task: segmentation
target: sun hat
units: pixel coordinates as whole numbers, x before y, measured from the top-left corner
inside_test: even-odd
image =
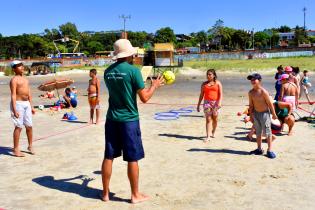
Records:
[[[113,55],[112,59],[115,60],[119,58],[123,58],[131,56],[135,54],[137,52],[131,44],[129,40],[125,39],[118,39],[114,44],[114,57]]]
[[[291,66],[286,66],[285,68],[285,72],[292,72],[293,70]]]
[[[16,65],[23,64],[23,62],[19,60],[13,60],[10,64],[11,68],[14,68]]]
[[[289,77],[289,75],[287,74],[282,74],[278,80],[278,81],[282,81],[282,80],[290,78]]]
[[[247,77],[248,80],[257,79],[257,80],[261,80],[262,78],[260,74],[258,73],[254,73],[248,76]]]

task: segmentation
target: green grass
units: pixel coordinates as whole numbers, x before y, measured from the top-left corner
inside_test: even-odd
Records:
[[[247,72],[254,71],[263,70],[267,71],[276,69],[280,65],[287,66],[287,65],[300,67],[300,70],[303,71],[304,70],[315,71],[315,56],[311,57],[299,57],[281,58],[263,59],[241,60],[218,60],[196,61],[184,61],[184,66],[189,67],[196,69],[202,69],[204,70],[212,68],[218,70],[224,71]]]

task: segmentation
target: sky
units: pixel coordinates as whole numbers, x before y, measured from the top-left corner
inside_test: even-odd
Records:
[[[303,26],[303,7],[307,7],[306,18],[306,27],[315,31],[315,4],[314,0],[265,0],[261,1],[255,0],[222,0],[218,1],[208,0],[154,0],[88,0],[49,1],[41,0],[1,0],[0,23],[0,33],[5,36],[19,35],[25,33],[42,33],[46,29],[58,28],[61,24],[69,22],[74,23],[77,27],[79,31],[100,31],[123,30],[123,19],[119,18],[120,15],[131,16],[131,18],[126,20],[126,30],[137,31],[145,31],[150,33],[154,33],[159,29],[163,27],[171,27],[176,34],[182,33],[186,34],[203,30],[206,31],[213,26],[218,19],[222,19],[225,26],[240,29],[249,30],[253,29],[257,31],[267,28],[278,27],[282,25],[287,25],[292,28],[298,25]]]

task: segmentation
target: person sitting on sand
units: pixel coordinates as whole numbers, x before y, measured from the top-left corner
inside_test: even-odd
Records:
[[[207,136],[204,142],[206,142],[210,141],[210,137],[212,138],[214,138],[218,120],[218,115],[220,107],[221,109],[223,95],[222,92],[222,86],[221,82],[217,80],[217,78],[216,71],[213,69],[209,69],[206,74],[207,74],[207,81],[202,83],[201,88],[200,94],[197,106],[197,111],[200,112],[200,106],[202,99],[204,99],[204,103],[203,105],[204,111],[206,118],[206,134]],[[212,120],[212,132],[211,136],[210,136],[210,132],[211,122]]]
[[[24,157],[24,154],[21,153],[19,146],[19,142],[20,134],[22,130],[22,126],[24,125],[26,129],[26,133],[28,140],[28,149],[31,154],[34,154],[34,152],[32,144],[33,140],[32,119],[32,114],[35,114],[35,109],[31,106],[32,98],[29,85],[29,81],[23,76],[24,70],[24,66],[22,62],[18,60],[14,60],[11,64],[11,66],[15,74],[15,76],[10,80],[11,100],[10,106],[11,110],[11,117],[15,127],[13,134],[14,143],[13,154],[18,157]]]
[[[69,107],[76,108],[77,106],[77,95],[72,92],[70,88],[66,88],[65,91],[65,95],[63,96],[64,102],[65,100],[64,107],[65,108],[71,108]]]
[[[278,101],[273,101],[273,103],[275,110],[277,116],[281,124],[282,129],[283,127],[284,126],[282,125],[287,124],[289,129],[288,135],[291,136],[292,134],[292,129],[294,125],[295,121],[295,119],[292,113],[293,110],[292,105],[291,103]]]
[[[269,97],[269,93],[262,87],[261,82],[262,78],[260,74],[256,73],[251,74],[246,78],[251,81],[252,88],[249,92],[249,112],[254,121],[254,125],[256,133],[257,138],[256,139],[257,145],[257,149],[250,152],[250,154],[261,155],[263,154],[262,146],[262,136],[263,132],[266,136],[268,145],[267,157],[272,159],[276,157],[275,153],[272,150],[272,139],[271,124],[270,111],[273,119],[277,119],[275,111],[271,101]]]
[[[51,91],[47,91],[46,93],[39,96],[41,98],[46,98],[50,99],[55,98],[54,91],[53,90]]]

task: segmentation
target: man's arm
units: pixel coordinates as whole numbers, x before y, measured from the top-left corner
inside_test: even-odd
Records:
[[[12,78],[10,82],[11,98],[11,105],[13,113],[16,118],[19,118],[19,114],[16,110],[16,92],[17,84],[14,78]]]
[[[32,114],[35,114],[35,110],[33,106],[32,105],[32,96],[30,88],[29,89],[29,95],[28,99],[29,97],[29,102],[32,110]]]
[[[254,105],[253,104],[251,92],[248,93],[249,102],[249,106],[248,111],[250,116],[252,116],[254,109]]]
[[[277,119],[277,118],[273,104],[269,96],[269,93],[265,90],[263,90],[263,96],[268,106],[270,111],[271,111],[273,118],[273,119]]]
[[[100,92],[100,81],[97,77],[96,85],[97,99],[98,103],[99,102]]]
[[[152,77],[151,80],[151,86],[148,88],[139,89],[137,92],[141,101],[144,103],[146,103],[152,96],[155,90],[164,84],[164,80],[162,76],[160,74],[157,78],[157,79],[152,80]]]

